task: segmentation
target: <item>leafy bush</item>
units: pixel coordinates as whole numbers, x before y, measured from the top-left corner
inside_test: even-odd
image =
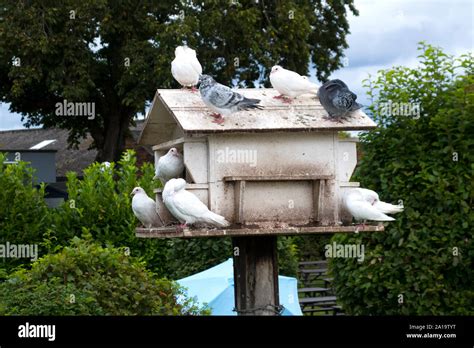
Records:
[[[204,270],[224,261],[233,255],[230,238],[198,238],[189,240],[181,239],[144,239],[135,237],[135,228],[139,223],[132,211],[130,193],[135,186],[142,186],[150,197],[154,197],[153,188],[159,184],[153,180],[154,169],[152,164],[146,163],[140,169],[136,167],[136,159],[134,151],[127,151],[118,163],[111,163],[109,167],[95,163],[86,168],[81,181],[73,171],[67,174],[69,199],[56,209],[48,209],[44,202],[44,186],[37,190],[31,185],[33,172],[23,161],[14,166],[1,167],[0,176],[0,191],[5,198],[1,202],[5,207],[0,213],[0,224],[3,228],[0,237],[11,242],[40,243],[41,247],[40,254],[55,252],[70,241],[75,236],[81,235],[84,230],[89,231],[95,241],[103,245],[126,248],[132,256],[141,258],[153,272],[171,279],[178,279]],[[291,237],[279,237],[278,241],[279,261],[281,274],[296,275],[296,248]],[[13,269],[9,267],[6,271],[0,271],[0,278],[4,278]],[[7,196],[16,198],[8,204]],[[18,260],[14,265],[23,264]],[[23,186],[23,182],[31,184]]]
[[[6,158],[5,154],[0,153],[0,244],[5,244],[8,242],[11,244],[38,244],[42,241],[44,232],[49,224],[49,219],[48,208],[44,200],[45,188],[42,184],[39,188],[33,184],[34,171],[27,162],[20,161],[15,164],[5,164]],[[0,278],[15,267],[26,263],[30,263],[30,259],[3,259],[0,266],[5,271],[0,271]]]
[[[277,240],[278,259],[279,267],[279,274],[282,275],[296,277],[298,269],[299,253],[298,245],[296,242],[296,237],[286,236],[279,236]]]
[[[67,174],[67,184],[69,199],[54,213],[54,222],[51,228],[51,239],[54,240],[53,245],[65,245],[70,238],[81,234],[84,228],[88,229],[95,240],[105,245],[128,248],[132,256],[140,256],[146,261],[151,270],[159,274],[164,274],[165,270],[167,245],[165,240],[148,240],[135,237],[135,228],[139,223],[132,211],[130,193],[135,186],[142,186],[150,197],[154,197],[153,189],[157,182],[153,181],[154,169],[152,164],[146,162],[139,170],[136,165],[136,157],[134,152],[130,150],[125,152],[118,164],[111,163],[109,168],[98,163],[94,163],[84,170],[83,180],[78,179],[76,174],[72,172]]]
[[[330,243],[331,235],[302,235],[295,237],[295,242],[298,249],[298,258],[302,261],[312,261],[321,260],[325,259],[325,245]]]
[[[180,287],[165,279],[159,279],[145,268],[145,264],[130,256],[122,249],[109,247],[105,248],[93,242],[87,232],[84,240],[74,236],[70,245],[55,254],[49,254],[33,263],[31,270],[19,270],[12,274],[7,281],[0,284],[0,315],[188,315],[205,314],[209,311],[198,308],[191,300],[185,298]]]
[[[440,49],[421,43],[421,65],[416,68],[397,67],[383,71],[373,80],[368,80],[369,96],[374,99],[370,111],[381,127],[362,136],[363,156],[356,174],[362,186],[378,191],[384,201],[404,200],[405,211],[396,216],[397,221],[389,223],[384,233],[363,233],[359,235],[339,234],[332,239],[339,243],[361,243],[365,245],[365,261],[361,264],[351,259],[335,259],[331,262],[336,292],[347,313],[362,315],[409,315],[459,315],[474,314],[474,279],[473,214],[474,186],[473,182],[474,158],[474,60],[472,55],[464,55],[457,59],[444,54]],[[421,118],[384,112],[383,107],[390,103],[421,103]]]

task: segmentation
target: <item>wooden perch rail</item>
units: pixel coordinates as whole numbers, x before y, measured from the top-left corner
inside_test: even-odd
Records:
[[[179,232],[176,231],[176,226],[166,226],[168,227],[153,228],[149,229],[145,228],[136,228],[136,237],[141,238],[183,238],[206,237],[242,236],[255,235],[287,235],[310,234],[322,234],[345,233],[355,233],[358,226],[320,226],[298,227],[272,228],[248,228],[210,229],[205,228],[199,229],[186,228]],[[378,225],[374,226],[370,225],[366,225],[364,229],[359,229],[359,233],[366,232],[380,232],[384,231],[384,225]]]

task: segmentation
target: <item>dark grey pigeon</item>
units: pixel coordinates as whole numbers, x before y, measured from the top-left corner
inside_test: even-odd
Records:
[[[321,104],[328,113],[331,118],[337,119],[344,118],[350,114],[353,111],[360,109],[363,105],[356,103],[357,95],[350,91],[345,83],[338,79],[330,80],[324,83],[318,90],[318,96]]]
[[[251,99],[247,98],[228,87],[216,82],[210,75],[201,75],[199,79],[199,89],[203,102],[212,110],[216,112],[211,115],[215,118],[215,122],[221,124],[224,120],[223,116],[226,116],[239,111],[253,109],[262,109],[262,107],[257,104],[261,101],[258,99]]]

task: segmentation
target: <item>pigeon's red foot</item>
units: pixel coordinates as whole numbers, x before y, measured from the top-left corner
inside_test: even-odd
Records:
[[[190,90],[192,93],[197,93],[198,91],[198,89],[194,86],[192,86]]]
[[[292,99],[280,94],[280,95],[272,97],[275,99],[279,99],[282,100],[283,103],[286,103],[291,104],[292,103]]]
[[[176,231],[178,232],[182,232],[184,229],[185,228],[187,227],[187,224],[185,223],[181,224],[180,224],[176,226]]]
[[[365,230],[365,228],[366,224],[364,223],[357,225],[355,231],[355,233],[357,233],[361,230]]]
[[[217,113],[213,113],[209,115],[214,118],[213,123],[222,124],[224,123],[224,118],[221,114]]]

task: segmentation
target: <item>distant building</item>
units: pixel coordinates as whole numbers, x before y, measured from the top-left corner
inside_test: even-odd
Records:
[[[66,186],[66,173],[70,171],[76,172],[78,177],[82,177],[84,169],[96,160],[97,150],[90,148],[93,142],[92,137],[88,136],[80,141],[77,149],[67,147],[68,130],[50,128],[48,129],[28,129],[4,131],[0,131],[0,152],[7,153],[7,163],[14,164],[17,158],[30,163],[35,170],[36,184],[46,183],[46,200],[48,205],[52,207],[57,206],[68,197]],[[130,136],[126,141],[126,149],[134,149],[137,153],[138,166],[145,162],[153,161],[153,153],[150,147],[137,145],[137,139],[143,127],[143,121],[138,121],[136,126],[130,128]]]

